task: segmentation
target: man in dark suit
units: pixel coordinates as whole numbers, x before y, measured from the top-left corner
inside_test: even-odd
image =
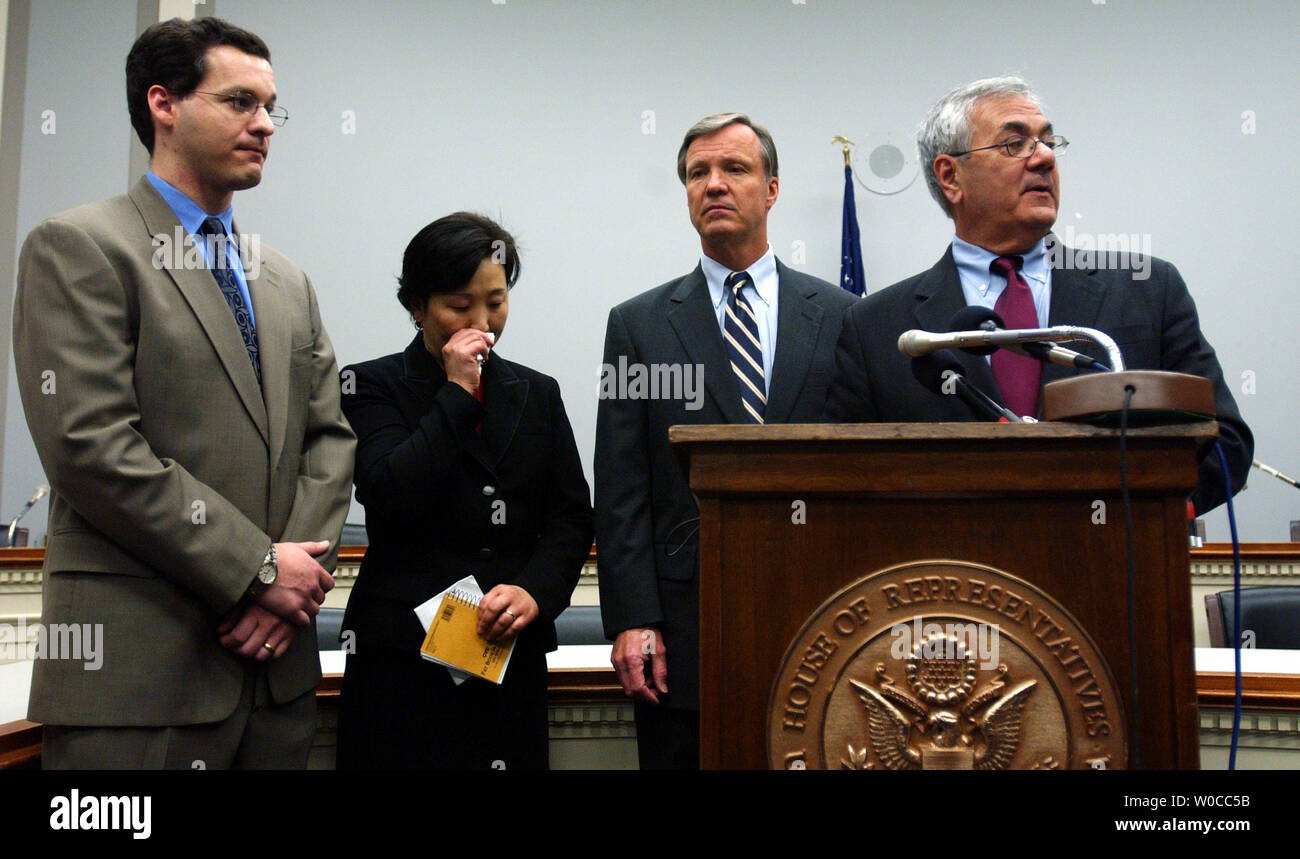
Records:
[[[908,358],[897,350],[898,336],[907,329],[946,331],[955,312],[974,304],[998,311],[1010,329],[1072,324],[1099,329],[1117,341],[1128,369],[1158,369],[1204,376],[1213,382],[1221,441],[1227,458],[1234,493],[1242,487],[1252,459],[1253,439],[1226,384],[1216,355],[1200,331],[1195,306],[1178,271],[1169,263],[1140,254],[1090,254],[1063,247],[1050,232],[1056,218],[1059,198],[1058,160],[1068,141],[1055,134],[1028,85],[1016,77],[977,81],[948,94],[932,108],[917,137],[930,191],[955,224],[954,242],[934,267],[868,297],[848,311],[837,349],[837,374],[828,399],[827,418],[837,421],[965,421],[974,417],[959,399],[930,392],[912,377]],[[1022,416],[1037,413],[1041,385],[1080,371],[999,351],[990,358],[957,352],[966,379]],[[1191,499],[1200,513],[1226,500],[1218,458],[1211,454],[1201,462],[1198,486]],[[1091,344],[1079,349],[1104,362],[1104,352]]]
[[[268,48],[260,38],[217,18],[156,24],[138,38],[127,59],[128,102],[134,127],[151,154],[150,171],[125,195],[74,209],[42,222],[26,240],[20,260],[14,318],[15,367],[28,425],[52,489],[49,536],[43,569],[43,623],[102,630],[102,664],[97,671],[67,660],[38,659],[34,667],[28,717],[44,723],[43,765],[79,768],[304,767],[315,731],[314,691],[321,673],[311,619],[333,582],[327,572],[349,503],[354,438],[341,412],[337,367],[310,282],[300,269],[232,224],[233,192],[259,184],[274,127],[288,117],[277,101]]]
[[[766,217],[778,194],[777,157],[770,134],[740,113],[707,116],[688,131],[678,153],[678,174],[686,188],[689,216],[700,237],[704,256],[693,271],[614,307],[608,319],[595,454],[596,537],[603,623],[614,644],[611,658],[626,693],[635,699],[641,767],[698,767],[698,666],[697,507],[666,436],[673,424],[817,422],[821,418],[842,316],[854,297],[824,281],[792,271],[776,259],[767,242]]]

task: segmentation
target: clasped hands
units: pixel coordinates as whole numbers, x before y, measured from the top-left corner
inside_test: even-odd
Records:
[[[229,612],[217,628],[221,644],[243,657],[263,661],[280,657],[288,648],[299,628],[308,626],[324,601],[326,592],[334,587],[333,578],[315,559],[328,551],[329,541],[275,544],[277,567],[276,581],[252,601],[243,600]]]

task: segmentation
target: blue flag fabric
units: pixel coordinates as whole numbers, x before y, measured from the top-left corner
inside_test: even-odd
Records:
[[[842,224],[842,244],[840,285],[846,290],[861,297],[865,291],[865,279],[854,195],[851,165],[845,164],[845,183]]]

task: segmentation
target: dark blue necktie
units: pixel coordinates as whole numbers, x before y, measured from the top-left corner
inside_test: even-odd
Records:
[[[737,378],[743,406],[752,423],[763,424],[766,398],[763,357],[760,344],[757,320],[747,301],[741,294],[742,287],[753,282],[746,271],[731,273],[725,281],[727,291],[723,334],[731,366]]]
[[[231,311],[252,364],[259,387],[262,383],[257,335],[251,316],[240,291],[236,276],[227,256],[227,243],[237,256],[237,248],[230,240],[221,221],[215,217],[208,217],[200,227],[199,232],[207,245],[207,263]]]

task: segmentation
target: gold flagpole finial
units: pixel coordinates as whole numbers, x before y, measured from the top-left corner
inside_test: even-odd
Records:
[[[842,144],[845,167],[851,166],[850,159],[850,147],[855,146],[854,142],[841,135],[835,135],[832,139],[832,143]]]

